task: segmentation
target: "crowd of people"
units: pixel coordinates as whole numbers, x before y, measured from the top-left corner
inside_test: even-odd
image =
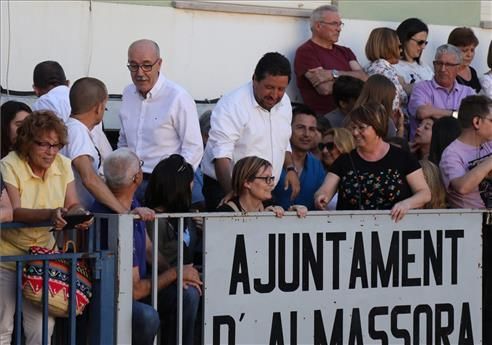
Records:
[[[149,307],[151,285],[148,270],[153,245],[149,236],[153,228],[146,221],[154,220],[156,213],[207,211],[232,212],[269,212],[280,218],[289,210],[301,217],[314,210],[390,210],[391,218],[399,222],[409,210],[421,208],[492,208],[492,192],[492,71],[479,75],[471,65],[478,40],[470,28],[456,28],[450,33],[448,41],[437,48],[432,69],[420,60],[429,35],[428,26],[417,18],[406,19],[396,28],[376,28],[370,34],[364,49],[370,64],[361,67],[351,49],[337,44],[343,23],[336,7],[326,5],[314,10],[310,19],[312,37],[298,48],[292,63],[280,53],[268,52],[258,61],[251,80],[224,95],[213,109],[199,116],[193,99],[183,87],[166,78],[161,71],[162,60],[157,42],[146,39],[135,41],[128,48],[128,69],[133,82],[124,89],[119,117],[121,125],[116,151],[112,150],[101,126],[108,97],[106,85],[96,78],[82,77],[70,87],[62,67],[55,61],[43,61],[34,68],[33,79],[37,99],[31,108],[22,102],[8,101],[1,106],[2,139],[0,171],[2,175],[1,220],[33,224],[50,221],[56,231],[66,226],[65,215],[93,212],[140,215],[134,223],[133,288],[133,344],[151,344],[160,327],[162,344],[175,343],[177,222],[158,218],[159,240],[159,311]],[[185,251],[183,321],[183,344],[192,344],[202,289],[200,274],[202,219],[195,217],[185,221],[184,238]],[[30,228],[1,231],[0,255],[23,255],[31,245],[53,246],[54,238],[48,227]],[[3,262],[0,266],[0,286],[5,293],[0,302],[0,343],[10,343],[15,307],[15,271],[12,265]],[[41,336],[41,312],[25,301],[23,324],[27,344],[37,344]],[[285,91],[291,80],[292,67],[304,104],[292,104]],[[492,68],[492,43],[488,55],[488,66]],[[91,225],[91,220],[76,226],[82,230]],[[54,321],[51,317],[48,324],[50,335]]]

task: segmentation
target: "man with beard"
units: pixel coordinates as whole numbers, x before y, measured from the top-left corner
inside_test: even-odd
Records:
[[[292,197],[296,196],[298,192],[299,182],[292,162],[289,141],[291,130],[292,109],[289,98],[285,91],[290,80],[291,71],[289,61],[282,54],[271,52],[264,55],[257,64],[251,81],[221,98],[211,115],[211,127],[202,164],[204,179],[203,193],[205,197],[206,206],[209,211],[215,210],[222,198],[231,191],[231,175],[233,164],[245,156],[257,156],[272,163],[274,176],[279,176],[283,166],[288,171],[284,187],[292,186]]]

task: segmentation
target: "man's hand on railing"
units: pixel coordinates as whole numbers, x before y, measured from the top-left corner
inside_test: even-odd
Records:
[[[200,273],[193,266],[193,264],[183,265],[183,285],[184,289],[186,289],[190,286],[194,286],[199,292],[201,296],[202,295],[202,291],[201,287],[203,283],[202,282],[200,278]]]
[[[134,208],[130,213],[130,214],[134,214],[140,216],[141,220],[146,221],[151,221],[155,219],[155,214],[154,210],[151,209],[146,207],[136,207],[138,208]]]

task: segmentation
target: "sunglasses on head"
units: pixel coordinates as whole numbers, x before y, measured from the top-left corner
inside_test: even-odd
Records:
[[[329,142],[325,143],[320,143],[319,142],[318,147],[321,152],[325,148],[329,151],[333,150],[335,146],[334,142]]]

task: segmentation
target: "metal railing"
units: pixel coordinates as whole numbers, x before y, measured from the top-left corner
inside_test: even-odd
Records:
[[[15,263],[16,271],[16,301],[14,325],[13,343],[18,345],[23,343],[22,331],[23,291],[23,284],[22,279],[26,264],[32,261],[42,261],[43,276],[42,289],[42,338],[39,343],[48,344],[48,297],[49,291],[48,284],[49,280],[48,271],[50,261],[65,260],[69,263],[69,303],[68,316],[66,320],[68,324],[68,333],[63,329],[53,335],[53,344],[75,344],[80,343],[101,344],[111,344],[115,343],[114,331],[115,327],[115,292],[118,285],[115,274],[115,251],[114,242],[101,236],[100,225],[101,217],[97,217],[96,224],[86,231],[86,247],[73,252],[37,255],[0,256],[0,263]],[[83,314],[89,314],[89,318],[83,330],[77,334],[76,299],[75,300],[77,275],[76,268],[78,260],[85,260],[90,267],[92,287],[92,299]],[[48,224],[29,225],[17,223],[5,223],[0,226],[2,232],[20,228],[44,226]],[[56,323],[66,323],[61,319],[57,319]],[[75,238],[75,230],[71,230],[71,235]]]

